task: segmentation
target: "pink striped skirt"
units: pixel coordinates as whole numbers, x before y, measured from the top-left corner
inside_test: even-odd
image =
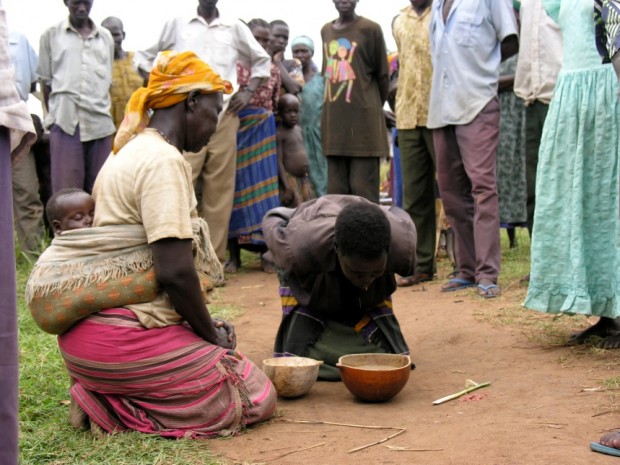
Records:
[[[132,430],[175,438],[187,437],[192,438],[234,434],[246,425],[269,419],[275,411],[276,399],[275,389],[265,374],[243,355],[240,360],[227,350],[204,341],[185,324],[152,329],[143,327],[132,312],[123,308],[114,308],[97,313],[83,320],[58,338],[59,346],[70,375],[74,382],[70,393],[92,420],[109,432]]]

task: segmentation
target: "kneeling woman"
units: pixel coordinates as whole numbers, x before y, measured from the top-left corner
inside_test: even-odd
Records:
[[[395,206],[388,210],[357,196],[327,195],[300,205],[297,209],[277,208],[268,213],[263,222],[263,229],[271,258],[280,270],[283,317],[276,337],[275,356],[305,356],[324,361],[318,378],[330,380],[340,380],[336,364],[340,356],[355,353],[386,353],[409,354],[409,350],[392,309],[391,295],[396,289],[394,272],[407,277],[414,271],[416,235],[415,228],[407,213]]]
[[[165,292],[149,303],[100,311],[82,320],[58,338],[60,349],[73,382],[70,394],[88,417],[91,427],[99,427],[108,432],[132,430],[169,437],[203,437],[218,434],[232,434],[245,425],[270,418],[275,410],[275,390],[267,377],[250,361],[236,351],[233,326],[212,319],[204,301],[192,249],[196,201],[192,185],[191,167],[181,154],[182,150],[196,152],[206,145],[215,130],[222,105],[222,92],[231,93],[231,86],[192,53],[163,52],[152,70],[148,87],[137,90],[128,104],[126,115],[115,140],[115,154],[111,155],[98,176],[93,193],[96,203],[94,228],[133,225],[143,226],[158,283]],[[80,418],[73,416],[73,426],[81,426]]]

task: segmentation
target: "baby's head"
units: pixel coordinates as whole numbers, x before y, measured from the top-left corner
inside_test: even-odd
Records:
[[[294,127],[299,123],[300,107],[300,101],[298,97],[292,94],[285,94],[280,97],[278,104],[278,112],[285,126],[290,127]]]
[[[56,236],[64,231],[91,227],[93,222],[95,205],[94,200],[89,194],[81,189],[76,188],[62,189],[51,196],[46,205],[46,214],[49,224],[53,230]]]

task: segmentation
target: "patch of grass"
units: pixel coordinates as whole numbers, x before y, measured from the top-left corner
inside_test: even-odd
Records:
[[[19,441],[19,463],[25,465],[215,465],[222,464],[209,450],[209,440],[170,440],[138,433],[123,433],[96,439],[90,432],[74,430],[68,423],[69,380],[54,336],[42,332],[33,321],[23,299],[25,284],[32,265],[23,255],[17,254],[17,263],[19,344],[20,358],[19,413],[20,426]],[[226,318],[233,318],[242,310],[224,305],[216,294],[215,302],[210,308],[214,314]]]
[[[609,389],[620,390],[620,376],[618,376],[614,377],[608,378],[603,381],[603,386],[607,389]]]
[[[579,315],[572,316],[563,314],[546,314],[530,310],[523,307],[527,292],[527,284],[522,282],[522,278],[529,273],[530,259],[530,242],[527,228],[518,228],[516,232],[517,248],[510,249],[507,236],[502,229],[502,259],[501,272],[499,280],[502,292],[499,298],[486,300],[480,299],[474,314],[477,319],[498,326],[510,326],[521,330],[530,342],[547,349],[566,347],[570,337],[573,333],[586,328],[595,321],[596,317],[589,318]],[[570,347],[571,352],[576,356],[583,356],[587,354],[594,357],[602,364],[610,363],[610,359],[614,359],[613,352],[596,348],[596,340],[591,343],[580,347]],[[450,266],[444,262],[443,267]]]
[[[211,302],[208,306],[209,311],[212,317],[216,317],[221,318],[227,320],[232,320],[238,317],[243,314],[243,309],[237,306],[227,304],[223,302],[221,294],[217,288],[211,293]]]

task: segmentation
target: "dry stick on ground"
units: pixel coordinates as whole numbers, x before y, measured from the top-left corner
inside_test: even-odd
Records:
[[[287,456],[293,454],[301,452],[312,449],[318,447],[326,445],[326,444],[327,443],[323,442],[311,446],[289,452],[263,461],[264,462],[270,462]]]
[[[401,429],[395,433],[381,440],[362,446],[349,450],[348,453],[352,453],[360,451],[373,446],[381,444],[407,431],[403,428]]]
[[[427,449],[415,448],[411,448],[396,446],[386,445],[385,447],[389,449],[389,450],[401,452],[433,452],[442,451],[445,449]]]
[[[406,428],[380,426],[349,424],[332,422],[313,420],[282,420],[289,423],[306,424],[314,424],[338,426],[365,429],[386,430],[397,430],[397,432],[379,441],[349,450],[348,453],[352,453],[383,443],[405,432]]]

